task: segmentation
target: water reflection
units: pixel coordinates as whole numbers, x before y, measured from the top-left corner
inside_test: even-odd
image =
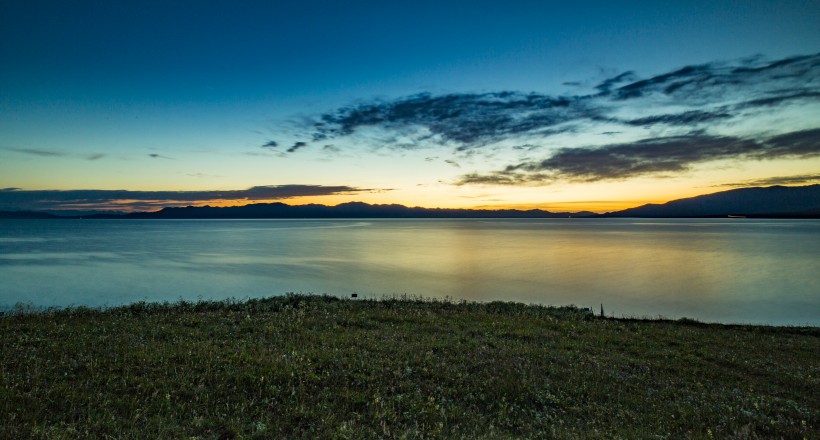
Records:
[[[820,325],[820,247],[815,246],[820,228],[820,221],[702,220],[557,219],[553,220],[371,220],[141,221],[1,221],[0,230],[0,305],[28,302],[44,306],[76,304],[111,305],[134,301],[267,296],[293,291],[368,296],[408,293],[429,296],[595,306],[603,302],[607,310],[620,315],[690,317],[713,321]]]

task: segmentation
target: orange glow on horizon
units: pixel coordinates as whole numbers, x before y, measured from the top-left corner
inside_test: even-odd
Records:
[[[243,206],[260,203],[282,203],[293,206],[299,205],[318,204],[332,206],[352,202],[361,202],[371,204],[398,204],[410,207],[422,207],[432,209],[438,208],[449,209],[500,210],[510,209],[523,211],[537,209],[554,212],[570,212],[589,211],[599,213],[622,210],[643,205],[649,203],[663,203],[663,201],[586,201],[572,202],[499,204],[467,206],[427,206],[411,203],[390,202],[375,200],[366,200],[367,198],[348,195],[342,196],[335,195],[329,196],[296,197],[296,198],[273,200],[212,200],[196,202],[182,202],[178,203],[166,202],[149,211],[155,211],[167,207],[184,207],[188,206],[199,207],[209,206],[218,208]],[[115,203],[105,208],[108,209],[129,212],[142,211],[146,209],[130,209],[126,203]],[[72,209],[92,208],[83,206],[71,206]]]
[[[592,201],[566,202],[522,204],[479,205],[472,208],[473,209],[502,210],[500,209],[529,210],[537,209],[554,212],[571,212],[588,211],[598,213],[603,213],[622,210],[640,206],[651,203],[665,203],[661,201],[650,200],[652,201]]]

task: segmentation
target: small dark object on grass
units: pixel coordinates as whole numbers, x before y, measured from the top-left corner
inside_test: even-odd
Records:
[[[351,298],[356,298],[358,297],[357,293],[352,293],[351,296]]]

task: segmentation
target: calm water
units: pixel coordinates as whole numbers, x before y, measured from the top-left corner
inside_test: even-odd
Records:
[[[133,220],[0,221],[0,308],[20,302],[37,306],[114,305],[142,300],[155,301],[260,297],[295,292],[346,295],[356,292],[360,297],[405,294],[475,300],[509,300],[547,304],[594,306],[596,311],[602,302],[607,313],[631,316],[691,317],[706,321],[820,325],[820,221],[725,219],[670,220],[596,219],[498,220],[422,220]]]

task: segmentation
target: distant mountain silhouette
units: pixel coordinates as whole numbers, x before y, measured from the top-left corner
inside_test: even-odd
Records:
[[[68,215],[56,216],[48,213],[25,211],[0,211],[0,219],[58,219],[63,218],[108,219],[278,219],[321,218],[556,218],[579,217],[719,217],[736,216],[778,218],[820,218],[820,184],[800,187],[775,186],[764,188],[742,188],[689,198],[676,200],[663,204],[649,204],[634,208],[599,215],[588,211],[576,212],[553,212],[535,209],[531,210],[480,210],[408,207],[396,204],[375,205],[359,202],[353,202],[332,206],[318,204],[300,205],[289,205],[282,203],[253,204],[231,207],[191,207],[167,208],[153,212],[119,213],[84,215]]]
[[[664,204],[650,204],[615,212],[606,213],[602,217],[647,217],[651,218],[668,217],[716,217],[739,216],[777,218],[820,218],[820,184],[797,187],[774,186],[768,187],[742,188],[671,201]]]
[[[408,207],[396,204],[386,205],[375,205],[359,202],[353,202],[332,206],[318,204],[300,205],[293,206],[278,202],[230,207],[172,207],[153,212],[111,213],[84,215],[72,214],[57,216],[46,213],[26,211],[0,211],[0,219],[76,219],[80,218],[87,219],[288,219],[311,218],[547,218],[592,217],[598,215],[592,212],[584,211],[571,213],[567,212],[553,212],[535,209],[531,210],[481,210]]]
[[[37,212],[29,211],[0,211],[0,219],[53,219],[62,218],[57,216],[46,213]]]
[[[282,203],[254,204],[232,207],[199,207],[167,208],[154,212],[144,212],[119,215],[90,215],[82,218],[168,219],[249,219],[278,218],[284,219],[303,218],[564,218],[572,216],[595,216],[593,212],[567,213],[556,213],[540,210],[486,210],[422,208],[394,204],[388,205],[375,205],[359,202],[351,202],[333,206],[314,204],[293,206]]]

